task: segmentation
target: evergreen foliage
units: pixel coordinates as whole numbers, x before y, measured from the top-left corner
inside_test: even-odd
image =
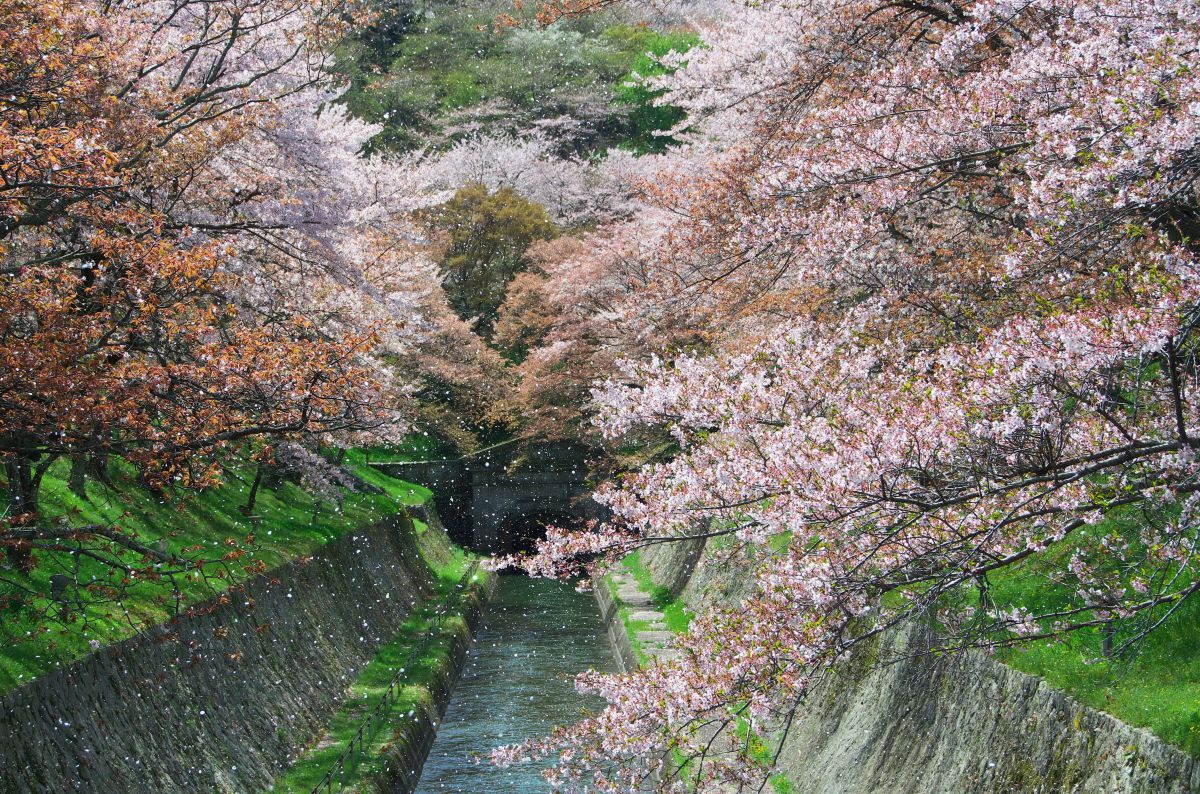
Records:
[[[671,141],[654,139],[653,132],[672,128],[685,117],[679,108],[653,105],[661,93],[640,84],[628,85],[636,76],[651,77],[667,72],[646,54],[661,56],[673,49],[685,52],[699,40],[690,33],[659,33],[643,25],[609,24],[592,18],[540,29],[495,30],[496,16],[512,8],[506,1],[454,3],[441,0],[410,0],[380,8],[374,22],[342,43],[336,69],[350,84],[342,99],[352,114],[383,127],[368,145],[368,150],[400,152],[453,141],[471,133],[518,134],[538,126],[557,137],[563,154],[597,151],[620,143],[638,152],[660,151]]]
[[[541,206],[525,199],[513,189],[505,187],[491,193],[482,184],[461,188],[451,200],[431,214],[431,225],[448,233],[449,245],[442,261],[445,284],[451,303],[464,319],[477,318],[477,329],[485,336],[490,336],[497,310],[513,277],[527,266],[526,251],[535,241],[553,238],[558,230]]]

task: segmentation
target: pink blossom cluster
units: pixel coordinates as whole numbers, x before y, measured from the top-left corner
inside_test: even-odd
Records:
[[[586,319],[551,328],[530,361],[562,362],[568,353],[606,375],[591,392],[595,426],[610,442],[667,432],[678,449],[599,491],[614,520],[584,533],[552,532],[526,570],[556,575],[595,568],[635,548],[718,537],[709,553],[753,558],[754,595],[735,608],[711,608],[678,641],[679,659],[622,677],[586,676],[579,683],[611,703],[602,714],[496,757],[558,755],[553,780],[567,790],[633,791],[649,780],[665,792],[680,781],[673,762],[683,758],[701,791],[709,780],[740,784],[769,773],[728,737],[740,718],[765,733],[788,721],[815,679],[868,638],[919,615],[938,624],[945,650],[1004,645],[1093,627],[1135,643],[1199,588],[1193,494],[1200,491],[1196,389],[1200,136],[1200,79],[1194,70],[1200,8],[1184,0],[1057,2],[1051,0],[902,4],[860,0],[771,1],[734,7],[703,30],[706,42],[658,84],[693,115],[692,145],[661,160],[664,171],[640,185],[645,210],[595,235],[604,242],[546,267],[563,306],[586,294],[595,300]],[[991,580],[1030,567],[1070,595],[1065,605],[1041,611],[992,599]],[[1136,505],[1142,517],[1131,530],[1123,513]]]

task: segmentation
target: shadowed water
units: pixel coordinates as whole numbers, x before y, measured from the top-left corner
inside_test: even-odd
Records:
[[[416,794],[521,794],[551,791],[537,768],[527,765],[503,770],[471,759],[499,746],[546,734],[552,727],[579,719],[581,709],[598,709],[604,701],[575,692],[570,677],[589,668],[612,671],[616,669],[592,594],[575,592],[572,586],[546,580],[502,576],[495,598],[489,606],[420,779]]]

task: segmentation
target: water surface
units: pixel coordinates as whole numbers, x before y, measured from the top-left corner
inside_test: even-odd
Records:
[[[585,669],[617,670],[591,593],[577,593],[572,586],[548,580],[504,576],[486,613],[417,787],[417,794],[544,794],[551,790],[536,767],[528,765],[502,770],[485,763],[476,764],[471,759],[498,746],[545,734],[554,726],[578,720],[581,709],[599,709],[604,701],[576,693],[570,678]]]

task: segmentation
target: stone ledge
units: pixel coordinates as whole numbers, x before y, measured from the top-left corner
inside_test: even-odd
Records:
[[[433,703],[432,708],[424,708],[410,721],[405,722],[401,735],[397,736],[386,754],[386,769],[373,783],[375,790],[389,794],[411,794],[418,786],[421,773],[466,662],[469,649],[488,603],[494,594],[497,584],[497,575],[481,573],[481,580],[464,598],[462,614],[467,630],[455,635],[446,670],[434,681],[430,692]]]

